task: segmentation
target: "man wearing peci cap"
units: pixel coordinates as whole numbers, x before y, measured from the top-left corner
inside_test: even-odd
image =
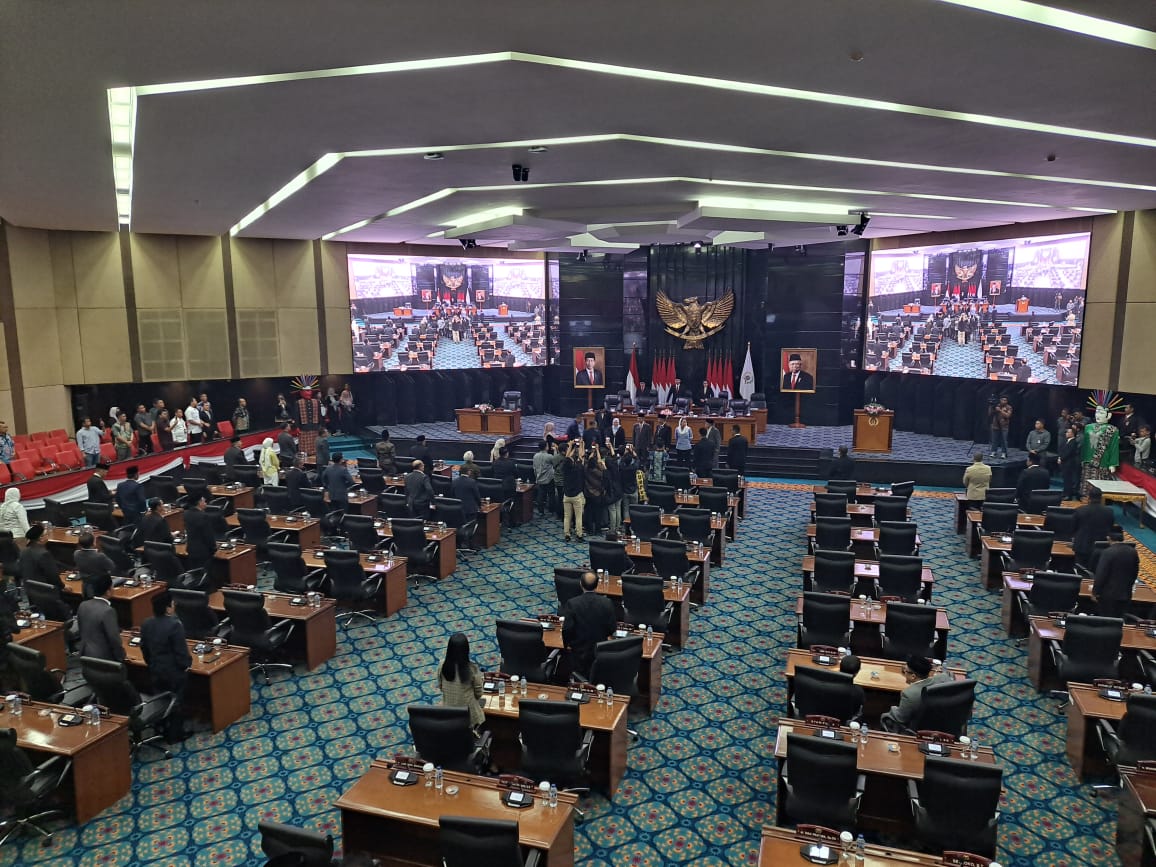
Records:
[[[783,376],[781,390],[800,391],[809,391],[814,390],[814,380],[812,375],[802,369],[802,359],[800,353],[791,353],[788,359],[788,370]]]
[[[944,669],[932,676],[933,661],[925,657],[912,655],[906,661],[905,674],[909,684],[900,694],[900,703],[881,715],[881,722],[884,729],[890,732],[901,732],[906,729],[921,707],[924,688],[941,683],[951,682],[954,676]]]
[[[575,384],[578,386],[604,386],[603,373],[595,368],[596,356],[593,352],[585,353],[584,367],[576,373]]]

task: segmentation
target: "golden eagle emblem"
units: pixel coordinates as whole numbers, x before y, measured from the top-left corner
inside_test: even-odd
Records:
[[[682,303],[674,302],[662,290],[657,293],[656,304],[667,333],[677,338],[685,340],[684,349],[704,349],[703,341],[714,335],[724,327],[734,308],[734,293],[729,289],[722,298],[700,305],[697,297],[691,297]]]

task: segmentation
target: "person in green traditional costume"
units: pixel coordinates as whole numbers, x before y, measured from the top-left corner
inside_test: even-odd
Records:
[[[1119,452],[1120,438],[1118,428],[1109,422],[1110,412],[1109,405],[1110,401],[1106,399],[1096,401],[1094,422],[1086,426],[1083,437],[1082,456],[1083,471],[1081,493],[1082,497],[1088,497],[1089,480],[1112,480],[1119,463]]]

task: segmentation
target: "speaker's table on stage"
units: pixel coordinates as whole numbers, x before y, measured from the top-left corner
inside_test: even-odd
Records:
[[[890,453],[892,450],[894,412],[886,409],[876,413],[869,412],[865,409],[855,409],[854,413],[853,436],[853,452]]]
[[[488,433],[506,435],[515,435],[521,433],[521,411],[495,409],[484,411],[474,408],[460,408],[455,410],[458,431],[464,433]]]
[[[724,443],[732,436],[731,425],[739,426],[741,433],[750,443],[754,444],[758,430],[757,418],[752,415],[731,417],[714,415],[675,414],[666,418],[673,430],[677,425],[679,419],[685,417],[692,430],[692,442],[699,440],[698,427],[705,426],[706,420],[711,420],[722,434]],[[633,442],[633,430],[636,423],[641,422],[648,424],[654,433],[662,419],[654,414],[642,415],[631,412],[619,412],[612,415],[618,418],[628,441]],[[584,425],[587,428],[595,426],[593,410],[583,413]]]

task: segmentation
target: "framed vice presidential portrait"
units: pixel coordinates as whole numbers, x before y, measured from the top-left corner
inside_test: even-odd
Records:
[[[605,349],[601,347],[579,347],[574,349],[574,388],[605,388]]]
[[[789,348],[781,350],[781,384],[780,391],[786,393],[814,393],[816,389],[817,359],[817,348]]]

